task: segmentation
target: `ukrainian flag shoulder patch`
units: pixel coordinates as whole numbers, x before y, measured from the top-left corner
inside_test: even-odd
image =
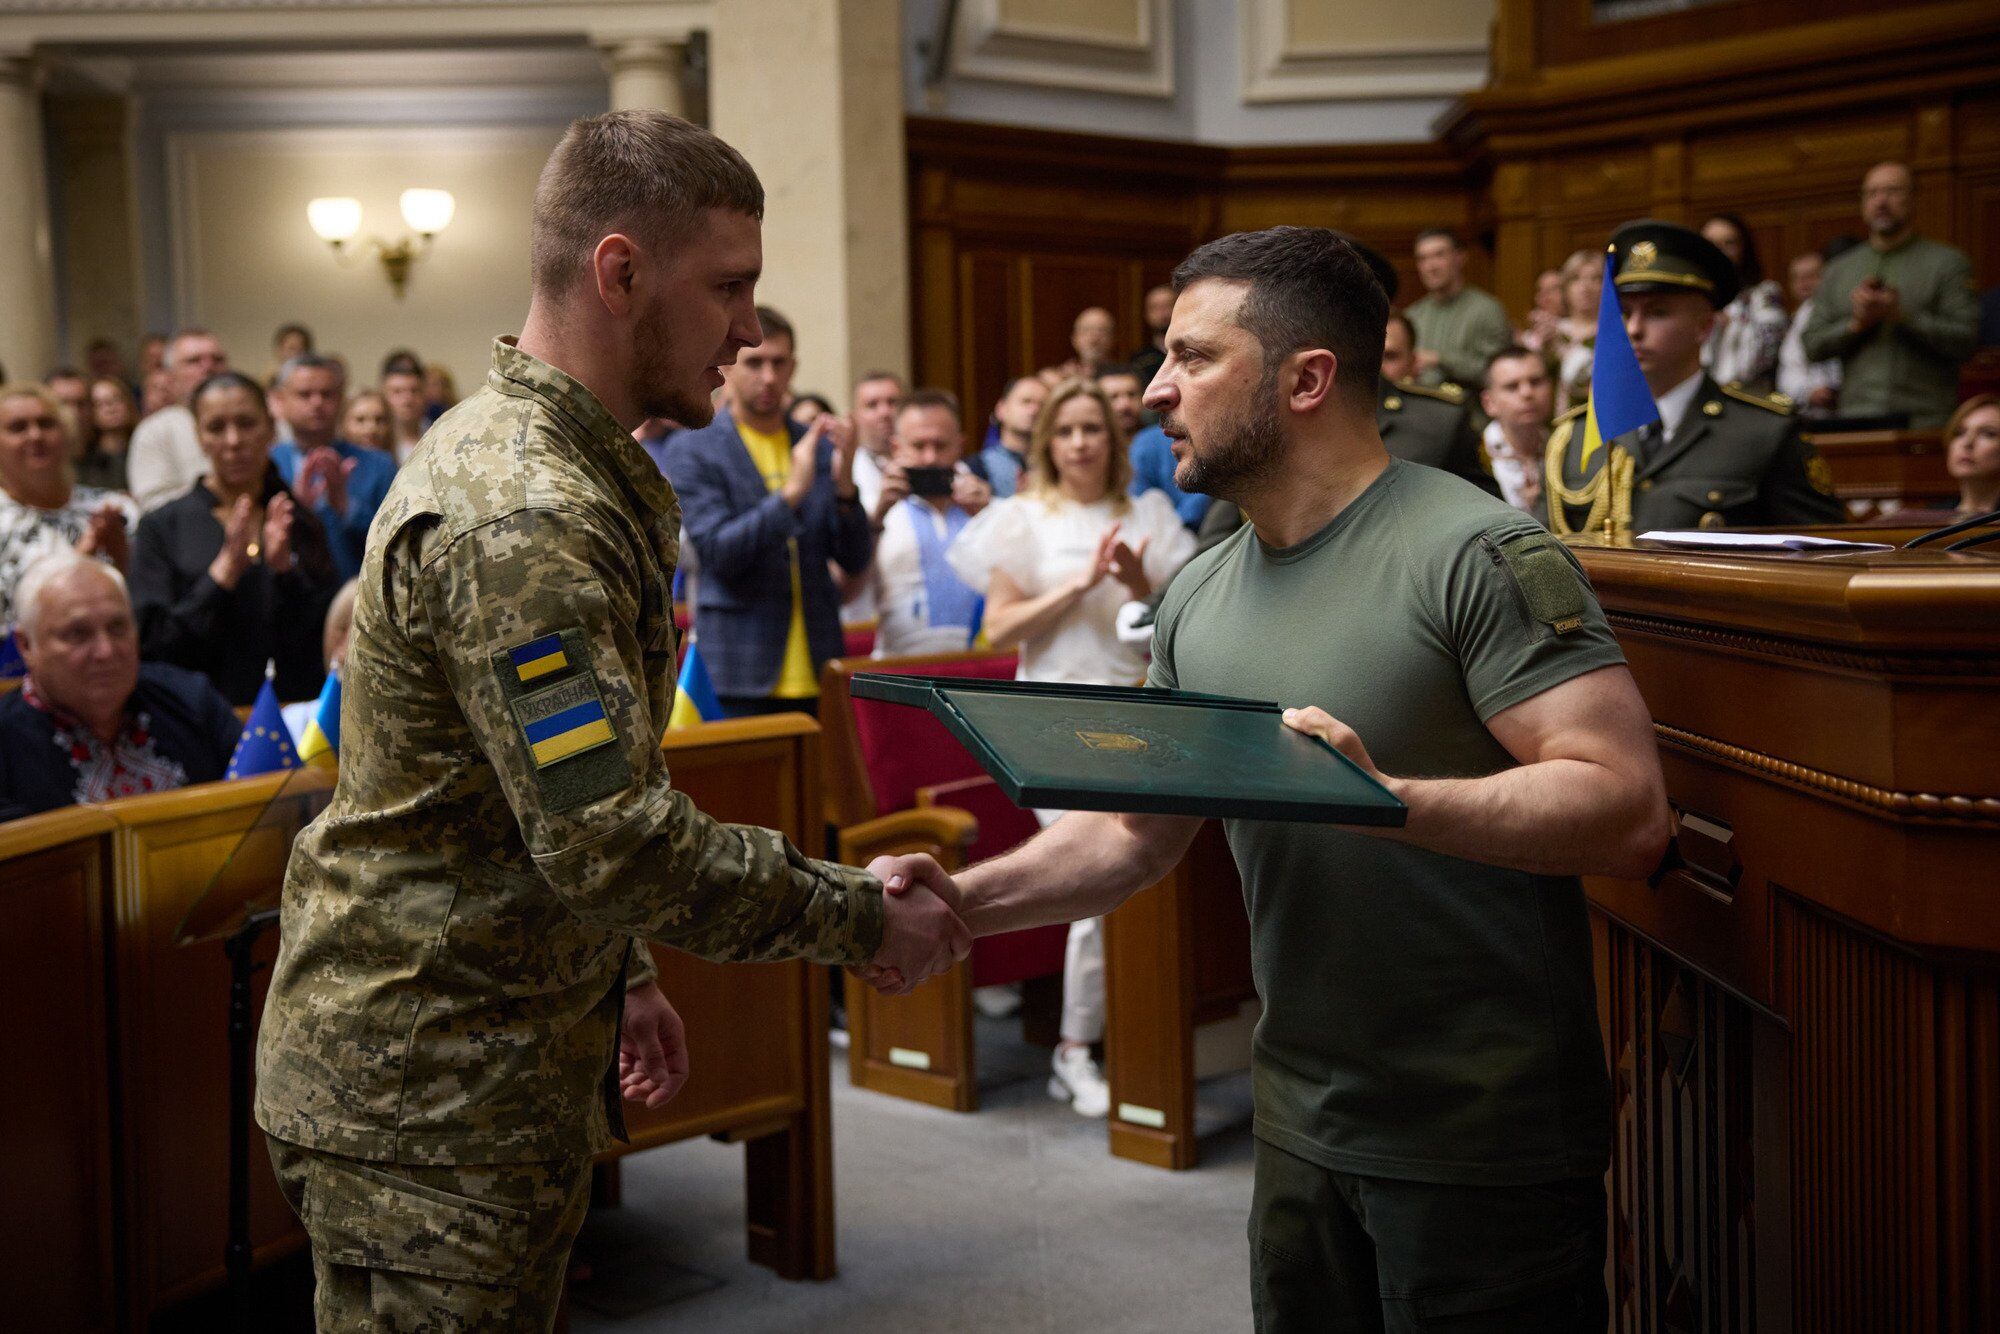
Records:
[[[560,634],[550,634],[510,650],[508,655],[516,673],[518,682],[524,684],[568,668],[569,662]]]
[[[514,701],[513,710],[536,769],[541,769],[616,740],[594,680],[585,675],[524,695]]]

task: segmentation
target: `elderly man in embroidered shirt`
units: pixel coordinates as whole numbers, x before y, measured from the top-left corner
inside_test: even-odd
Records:
[[[140,663],[136,625],[123,579],[114,566],[66,548],[43,558],[30,567],[18,585],[16,641],[29,671],[20,690],[0,699],[0,821],[68,805],[165,790],[222,778],[242,728],[228,702],[201,675],[163,663]]]

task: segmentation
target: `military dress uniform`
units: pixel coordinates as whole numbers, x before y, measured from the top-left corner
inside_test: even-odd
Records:
[[[1396,457],[1456,474],[1491,494],[1499,494],[1465,401],[1464,391],[1453,385],[1434,387],[1383,377],[1378,393],[1377,426],[1385,447]]]
[[[284,1189],[312,1237],[320,1329],[546,1328],[558,1301],[566,1258],[587,1204],[589,1160],[620,1135],[615,1060],[624,990],[651,967],[638,935],[720,961],[802,957],[828,964],[861,964],[877,952],[885,924],[879,883],[863,873],[805,857],[777,832],[714,822],[673,786],[659,745],[673,700],[676,640],[671,599],[679,505],[653,461],[582,384],[501,340],[486,387],[439,419],[398,477],[371,531],[343,680],[345,719],[339,777],[329,808],[301,834],[286,872],[279,948],[258,1043],[257,1109]]]
[[[1543,516],[1551,532],[1631,536],[1651,530],[1840,523],[1846,518],[1824,461],[1801,435],[1789,400],[1716,383],[1703,372],[1686,411],[1670,436],[1663,436],[1658,422],[1614,438],[1586,455],[1585,403],[1557,417],[1548,442],[1544,469]],[[1613,238],[1615,282],[1620,291],[1698,291],[1719,309],[1735,294],[1735,270],[1725,256],[1697,233],[1674,224],[1646,221],[1622,226]]]

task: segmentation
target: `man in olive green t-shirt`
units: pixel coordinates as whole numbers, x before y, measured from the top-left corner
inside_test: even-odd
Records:
[[[1256,1179],[1250,1226],[1253,1304],[1259,1330],[1414,1329],[1435,1317],[1456,1316],[1455,1330],[1601,1331],[1610,1107],[1580,873],[1640,878],[1656,867],[1671,828],[1650,718],[1571,554],[1528,518],[1452,475],[1389,458],[1373,421],[1387,299],[1353,248],[1325,229],[1281,228],[1225,237],[1200,249],[1178,269],[1166,360],[1146,396],[1175,445],[1178,484],[1239,504],[1252,524],[1187,566],[1168,591],[1155,630],[1151,684],[1283,701],[1285,725],[1320,736],[1386,784],[1409,808],[1405,827],[1387,830],[1236,820],[1226,828],[1250,908],[1254,973],[1265,1007],[1255,1043]],[[1071,813],[1026,845],[950,879],[926,857],[885,859],[872,867],[893,891],[920,882],[953,895],[975,935],[1105,913],[1174,866],[1200,825],[1188,817]]]

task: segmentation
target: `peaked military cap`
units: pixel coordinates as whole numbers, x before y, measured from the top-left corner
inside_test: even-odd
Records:
[[[1739,292],[1740,282],[1735,265],[1718,247],[1694,230],[1671,222],[1648,219],[1630,222],[1618,228],[1611,240],[1615,288],[1622,293],[1689,291],[1700,293],[1717,309],[1727,306]]]

